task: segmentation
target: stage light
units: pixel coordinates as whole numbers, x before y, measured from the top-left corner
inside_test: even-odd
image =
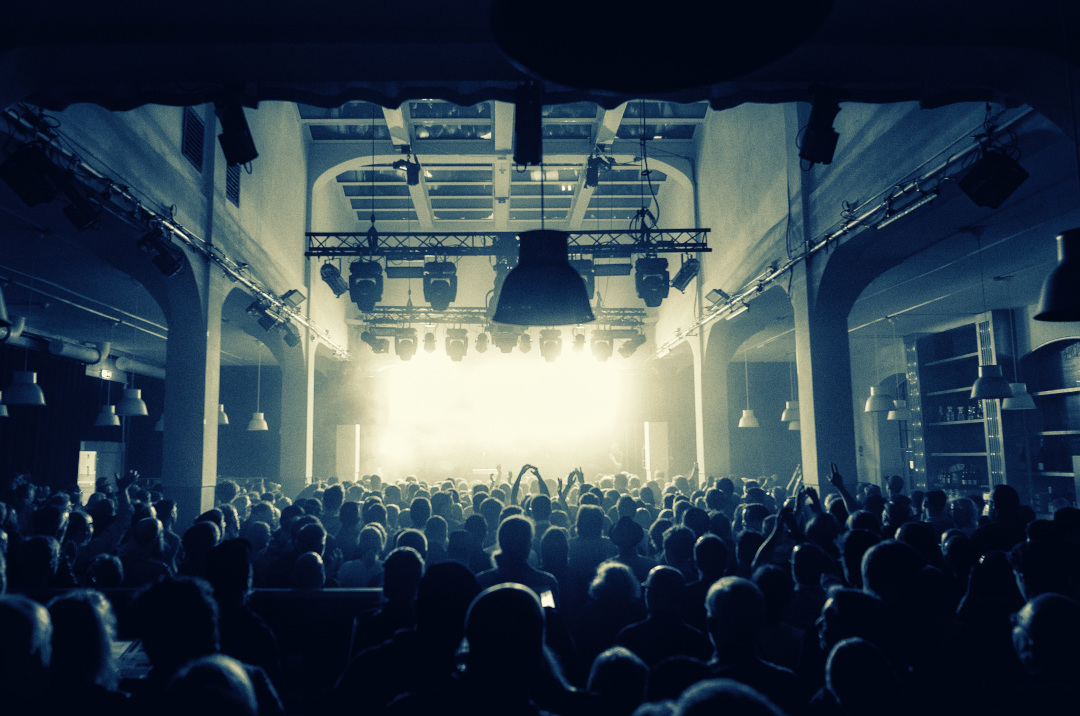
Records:
[[[184,265],[184,256],[182,250],[171,243],[160,227],[145,234],[137,243],[138,247],[144,251],[153,255],[152,262],[162,274],[168,277],[174,276],[181,271]]]
[[[299,329],[290,321],[286,321],[281,324],[281,328],[283,332],[282,337],[283,341],[290,347],[294,347],[298,346],[301,340],[301,335]]]
[[[599,157],[595,156],[591,156],[588,160],[586,171],[585,188],[596,188],[599,183],[599,171],[602,166],[606,166],[606,163]]]
[[[530,353],[532,346],[532,340],[530,334],[525,332],[520,335],[518,342],[518,348],[523,353]]]
[[[495,345],[502,353],[506,354],[511,353],[514,348],[517,344],[519,335],[518,331],[508,326],[496,325],[492,331],[492,339]]]
[[[583,351],[586,341],[586,337],[584,332],[576,332],[573,337],[573,350],[579,353]]]
[[[689,258],[682,263],[680,269],[671,280],[671,286],[683,293],[689,284],[698,274],[701,265],[699,260],[695,258]]]
[[[814,98],[808,122],[803,131],[799,145],[799,157],[811,164],[831,164],[839,136],[833,128],[833,122],[839,111],[838,101],[832,94],[819,92]]]
[[[659,307],[669,291],[669,275],[667,269],[667,259],[652,257],[637,259],[635,266],[635,282],[638,297],[644,300],[646,306],[652,308]]]
[[[423,291],[424,297],[434,310],[445,311],[456,298],[457,286],[456,265],[450,262],[441,261],[425,262],[423,282]]]
[[[393,162],[394,168],[406,172],[407,186],[417,186],[420,182],[420,173],[421,167],[419,163],[415,161],[408,161],[403,159]]]
[[[445,345],[446,351],[452,361],[460,362],[466,354],[468,349],[468,335],[466,329],[456,328],[449,328],[446,333]]]
[[[730,295],[720,289],[712,289],[706,294],[705,298],[715,305],[723,301],[730,300]]]
[[[351,299],[361,312],[369,313],[373,311],[375,304],[381,300],[383,291],[383,273],[381,263],[374,261],[361,261],[350,263],[349,293]]]
[[[604,362],[608,360],[612,353],[612,339],[610,335],[610,331],[593,331],[591,337],[591,347],[594,357],[599,361]]]
[[[365,343],[369,345],[374,353],[379,354],[383,354],[389,352],[389,340],[382,337],[378,337],[375,333],[370,330],[361,331],[360,339]]]
[[[487,333],[481,332],[477,337],[475,343],[475,348],[478,353],[485,353],[489,346],[489,338]]]
[[[560,356],[562,349],[562,332],[557,329],[543,329],[540,333],[540,352],[546,362],[553,362]]]
[[[220,145],[226,160],[226,165],[242,165],[253,161],[258,155],[247,123],[242,105],[236,100],[214,102],[215,113],[220,120],[222,131],[218,136]]]
[[[625,358],[630,358],[636,351],[639,347],[645,343],[646,339],[645,334],[638,332],[625,341],[619,349],[619,354]]]
[[[276,327],[282,321],[281,317],[270,312],[267,307],[257,300],[248,306],[246,312],[251,315],[257,317],[257,322],[264,330],[269,331]]]
[[[283,302],[293,308],[296,308],[306,300],[306,296],[301,291],[293,289],[287,292],[280,297]]]
[[[520,84],[514,94],[515,112],[514,116],[513,159],[517,165],[539,165],[542,161],[542,89],[539,83],[531,81]]]
[[[540,229],[519,233],[519,258],[517,266],[507,275],[499,293],[493,322],[525,326],[552,326],[580,324],[594,320],[582,276],[569,263],[567,254],[568,236],[566,232]]]
[[[414,356],[417,351],[417,332],[415,328],[401,328],[396,331],[395,336],[395,354],[402,360],[409,360]]]
[[[44,147],[39,144],[24,144],[16,149],[0,166],[0,177],[24,203],[31,207],[54,200],[60,191],[52,177],[53,166]]]
[[[1026,181],[1029,175],[1018,162],[1001,149],[991,147],[981,150],[981,156],[958,182],[958,186],[976,205],[996,209]]]
[[[436,349],[436,338],[434,333],[429,331],[425,334],[424,339],[424,348],[425,352],[429,353],[433,353]]]
[[[330,263],[324,263],[320,269],[320,274],[322,279],[329,287],[336,297],[340,297],[344,293],[349,290],[349,285],[342,277],[338,267]]]

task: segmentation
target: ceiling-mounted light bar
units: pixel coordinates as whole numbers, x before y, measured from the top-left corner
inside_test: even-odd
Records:
[[[938,191],[934,190],[926,193],[912,203],[893,213],[892,208],[887,209],[885,218],[876,224],[874,228],[882,229],[922,207],[928,204],[938,197]]]

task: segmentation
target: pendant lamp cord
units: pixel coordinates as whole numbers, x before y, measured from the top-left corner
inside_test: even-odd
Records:
[[[744,368],[745,376],[746,394],[746,398],[747,410],[750,410],[749,392],[748,371],[748,354],[744,349]]]
[[[261,384],[261,344],[259,344],[258,349],[257,385],[257,399],[256,412],[261,412],[260,402]]]

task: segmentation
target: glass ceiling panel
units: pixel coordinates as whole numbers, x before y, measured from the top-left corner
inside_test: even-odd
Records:
[[[301,104],[296,105],[301,119],[369,119],[384,120],[383,110],[381,106],[371,103],[359,101],[355,101],[336,108],[324,108]]]
[[[656,139],[692,139],[697,125],[679,124],[645,124],[644,136]],[[642,126],[638,123],[629,123],[625,122],[620,125],[616,136],[621,139],[636,139],[642,137]]]
[[[344,141],[371,140],[373,129],[375,139],[390,139],[389,131],[385,123],[369,124],[327,125],[308,125],[312,140],[319,141]]]
[[[412,128],[414,138],[418,140],[437,140],[441,139],[458,140],[482,140],[491,139],[491,124],[470,124],[466,125],[458,124],[414,124]]]
[[[542,110],[542,117],[547,118],[562,118],[595,119],[598,112],[598,107],[595,103],[589,102],[578,102],[574,103],[551,105],[544,106]]]
[[[657,118],[697,119],[705,117],[708,105],[704,102],[700,103],[685,104],[651,101],[632,101],[627,103],[623,117],[624,121],[632,118],[641,119],[643,112],[646,119]]]
[[[409,103],[409,116],[414,119],[491,119],[491,104],[486,102],[467,107],[462,107],[449,102],[435,101],[418,101]]]

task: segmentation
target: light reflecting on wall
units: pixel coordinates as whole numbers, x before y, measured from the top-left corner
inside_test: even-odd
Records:
[[[378,440],[376,459],[385,475],[394,476],[414,472],[429,480],[451,475],[468,478],[473,469],[502,465],[504,473],[527,462],[538,466],[547,478],[565,477],[571,466],[598,464],[624,425],[627,370],[616,363],[599,364],[587,353],[564,352],[556,362],[547,363],[535,352],[526,355],[489,352],[482,356],[471,351],[461,362],[452,362],[441,351],[431,354],[418,353],[413,360],[386,367],[380,374],[386,380],[386,404],[380,411],[384,428]]]

